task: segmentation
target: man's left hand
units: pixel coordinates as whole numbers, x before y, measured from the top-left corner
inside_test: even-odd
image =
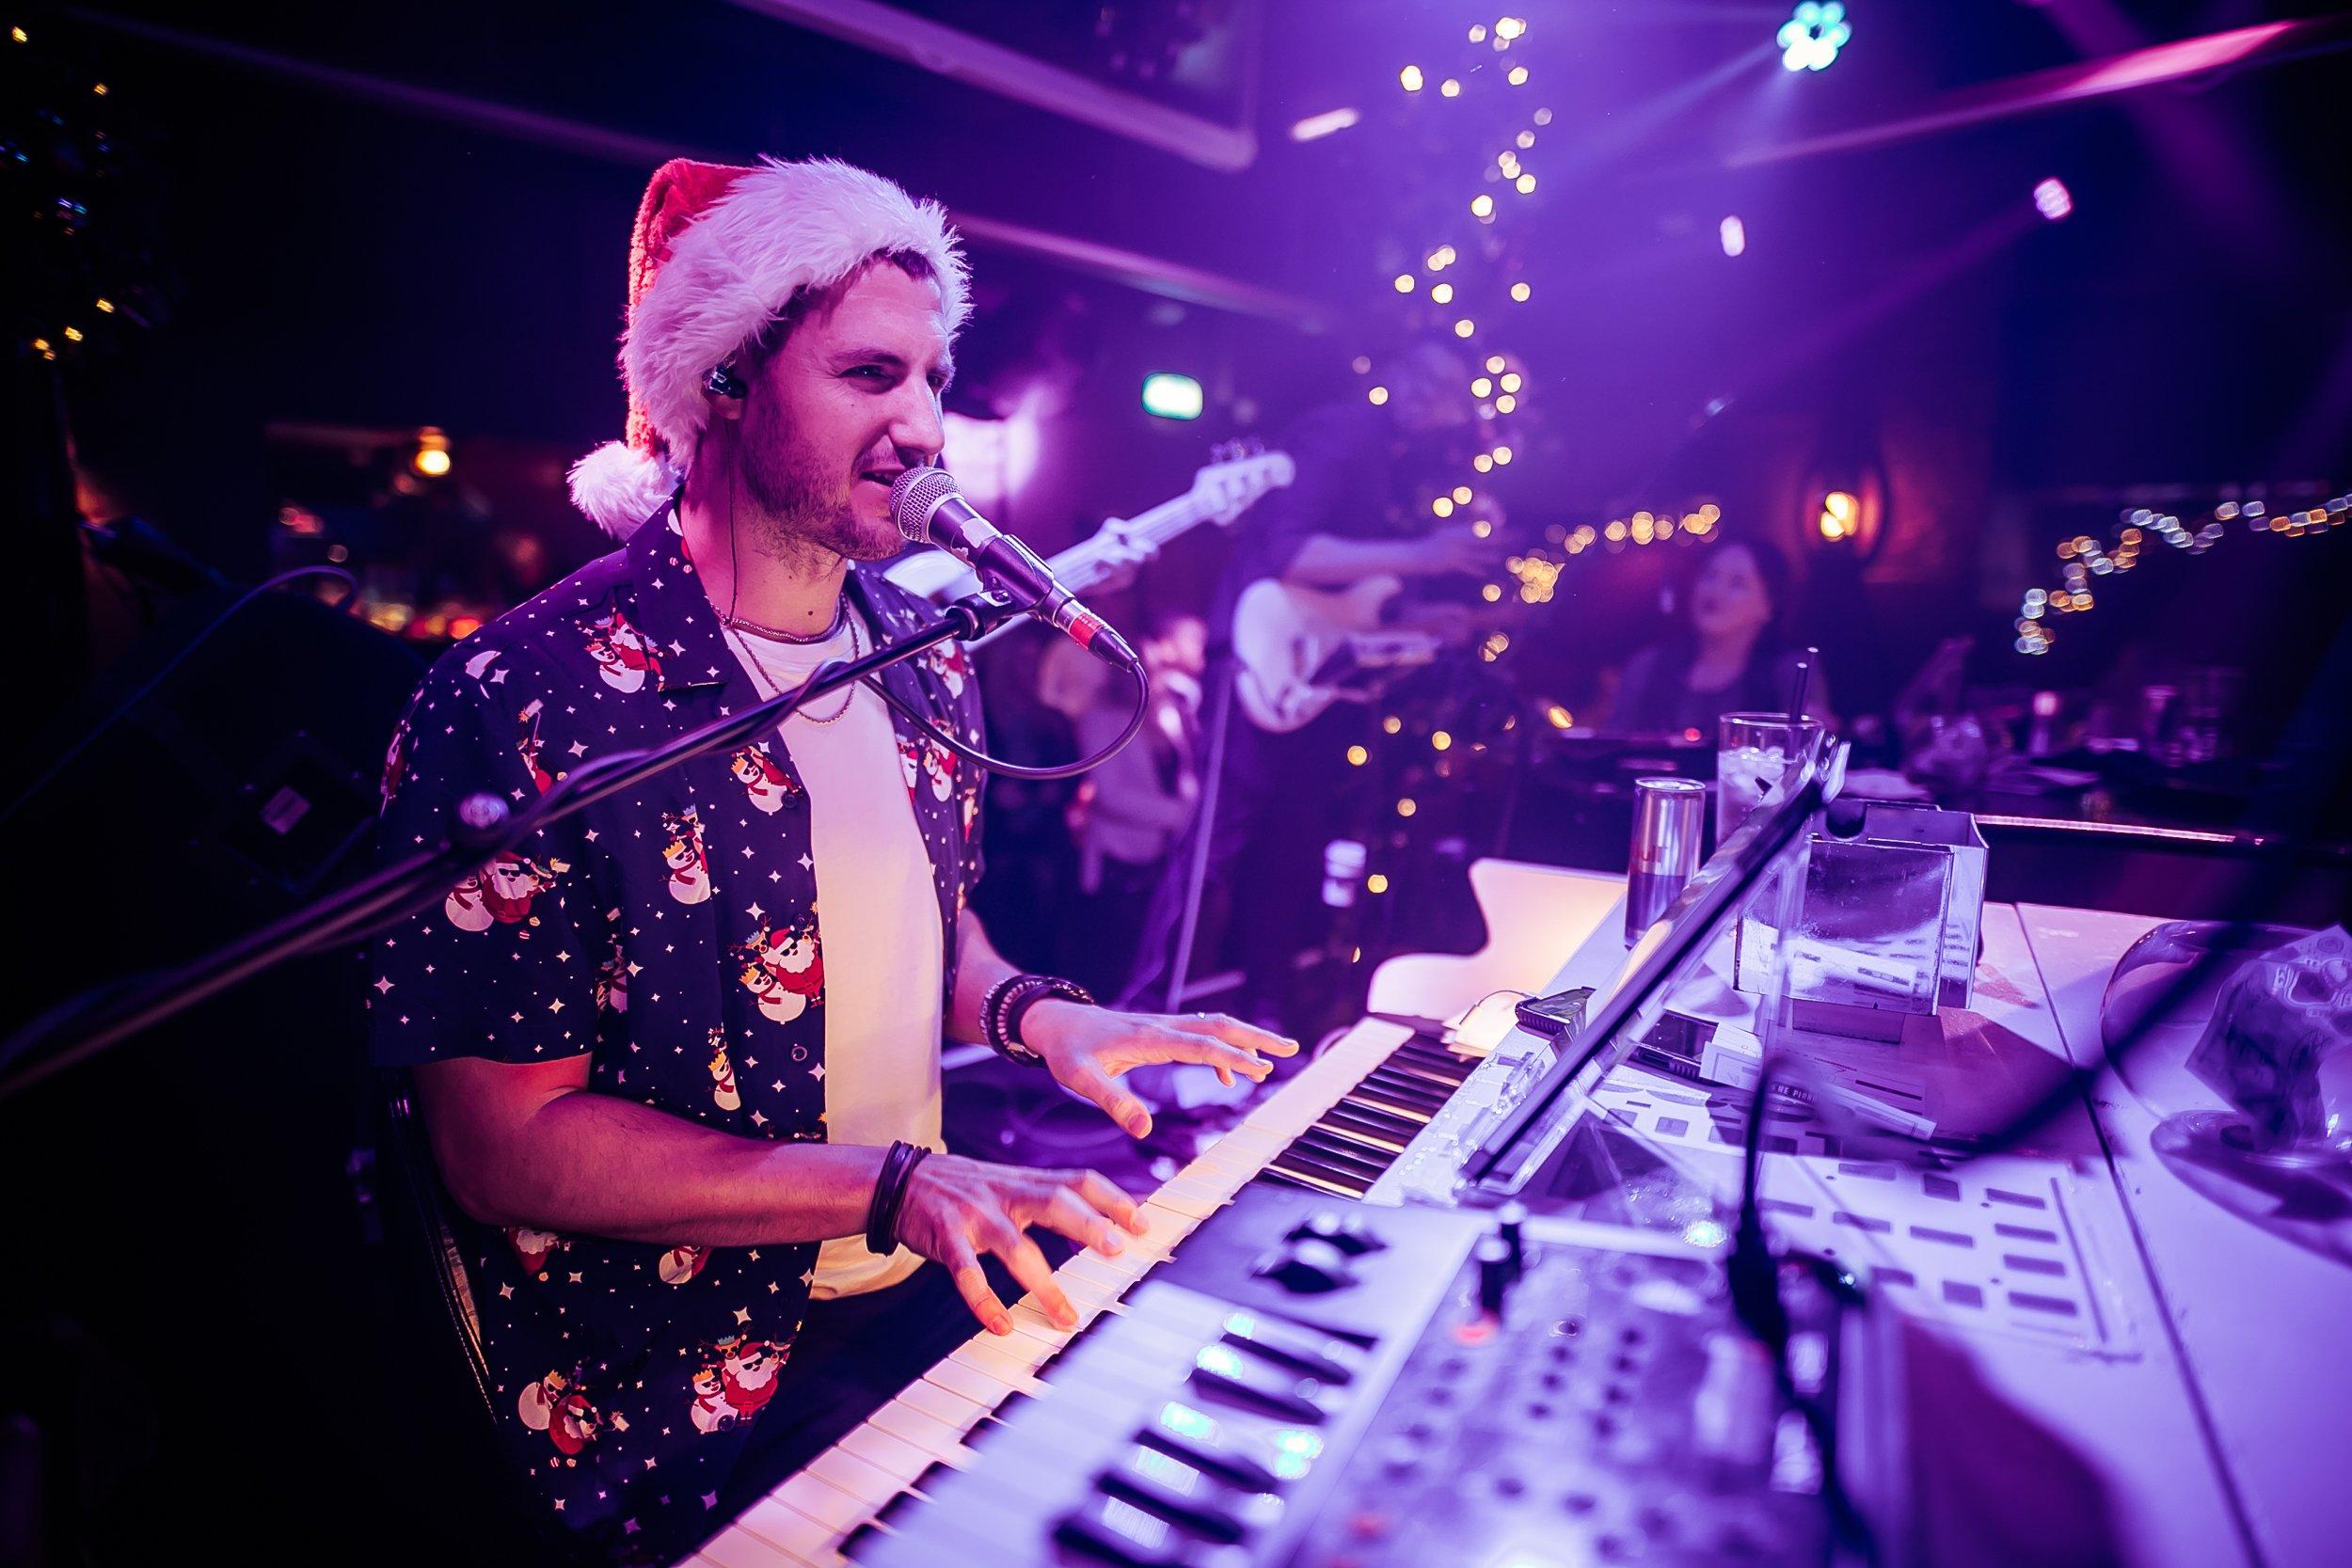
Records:
[[[1229,1086],[1238,1075],[1262,1083],[1273,1068],[1269,1057],[1295,1055],[1298,1043],[1220,1014],[1153,1015],[1120,1013],[1055,998],[1033,1006],[1023,1019],[1023,1038],[1042,1059],[1057,1083],[1094,1103],[1135,1138],[1148,1136],[1152,1121],[1145,1104],[1119,1085],[1116,1079],[1133,1069],[1168,1062],[1210,1066]]]

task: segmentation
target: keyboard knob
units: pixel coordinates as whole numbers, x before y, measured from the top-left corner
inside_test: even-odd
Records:
[[[1499,1318],[1502,1315],[1508,1291],[1515,1280],[1509,1245],[1500,1236],[1490,1236],[1478,1243],[1475,1253],[1478,1269],[1478,1292],[1480,1308],[1487,1315]]]
[[[1529,1212],[1523,1203],[1514,1200],[1503,1204],[1497,1211],[1497,1234],[1509,1247],[1511,1272],[1515,1281],[1525,1274],[1527,1258],[1523,1228]]]
[[[1386,1243],[1369,1228],[1359,1212],[1348,1211],[1319,1210],[1310,1214],[1288,1233],[1287,1239],[1295,1242],[1314,1241],[1328,1244],[1350,1256],[1358,1256],[1385,1247]]]
[[[1296,1240],[1280,1248],[1254,1271],[1260,1277],[1270,1278],[1291,1293],[1324,1293],[1352,1285],[1358,1280],[1347,1253],[1333,1243],[1313,1240]]]

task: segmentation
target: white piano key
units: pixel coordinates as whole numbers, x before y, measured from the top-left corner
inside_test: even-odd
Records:
[[[969,1340],[948,1358],[1008,1381],[1030,1377],[1050,1354],[1042,1347],[1015,1336],[1002,1338],[993,1336],[981,1336]]]
[[[993,1402],[983,1403],[919,1378],[899,1394],[898,1402],[954,1428],[960,1433],[966,1433],[994,1407]]]
[[[1153,1200],[1142,1206],[1153,1238],[1165,1242],[1171,1246],[1188,1237],[1198,1223],[1195,1217]]]
[[[843,1533],[862,1523],[872,1513],[848,1492],[827,1482],[815,1474],[816,1464],[822,1464],[824,1455],[818,1462],[784,1481],[770,1497]]]
[[[1154,1206],[1169,1209],[1195,1220],[1202,1219],[1223,1206],[1228,1199],[1222,1195],[1205,1195],[1196,1190],[1178,1189],[1172,1180],[1152,1199]]]
[[[1067,1290],[1070,1280],[1079,1279],[1124,1291],[1138,1275],[1138,1271],[1122,1265],[1123,1260],[1104,1259],[1091,1253],[1082,1252],[1073,1256],[1057,1272],[1057,1278]]]
[[[753,1505],[737,1520],[737,1528],[765,1540],[787,1555],[805,1562],[836,1544],[842,1531],[769,1497]]]
[[[961,1358],[959,1352],[937,1364],[926,1378],[976,1400],[984,1400],[993,1411],[1014,1392],[1036,1394],[1046,1386],[1028,1373],[1009,1374],[993,1371],[976,1362]]]
[[[1080,1275],[1072,1275],[1057,1281],[1066,1296],[1082,1313],[1089,1308],[1107,1308],[1120,1298],[1131,1282],[1122,1280],[1113,1284],[1107,1284]]]
[[[1046,1344],[1057,1353],[1076,1337],[1077,1330],[1060,1328],[1025,1296],[1008,1310],[1017,1336]]]
[[[868,1515],[900,1489],[902,1479],[853,1452],[843,1444],[837,1444],[810,1464],[803,1473],[831,1485],[858,1500]]]
[[[840,1449],[860,1457],[891,1477],[895,1482],[893,1496],[935,1463],[935,1457],[922,1448],[886,1431],[869,1420],[841,1439]]]
[[[925,1413],[903,1400],[894,1400],[869,1418],[869,1424],[921,1449],[932,1461],[945,1461],[963,1447],[962,1438],[970,1429],[969,1423],[960,1425]]]
[[[731,1527],[704,1544],[699,1556],[721,1568],[806,1568],[806,1559],[785,1550],[738,1526]]]

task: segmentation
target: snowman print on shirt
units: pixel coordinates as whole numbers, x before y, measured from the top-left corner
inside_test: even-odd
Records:
[[[755,742],[736,752],[730,760],[730,772],[744,787],[751,804],[764,814],[774,814],[784,807],[789,798],[802,792],[802,786],[793,781],[772,755],[767,742]]]
[[[712,891],[700,823],[695,809],[690,806],[679,814],[662,813],[662,824],[665,840],[661,856],[669,868],[668,892],[679,903],[692,905],[707,901]]]
[[[774,929],[763,919],[751,940],[738,947],[740,982],[753,992],[762,1015],[776,1022],[788,1022],[800,1016],[811,1003],[820,999],[824,982],[820,942],[813,920]]]
[[[713,1053],[707,1065],[708,1071],[714,1082],[714,1101],[720,1109],[731,1112],[741,1108],[741,1101],[724,1039],[723,1030],[715,1026],[708,1031],[708,1042],[713,1049]]]
[[[607,687],[631,694],[643,689],[649,674],[659,678],[661,667],[659,654],[652,643],[613,602],[608,601],[594,617],[580,625],[586,636],[585,646]]]
[[[707,1434],[734,1425],[741,1418],[740,1414],[727,1400],[720,1370],[714,1366],[704,1366],[694,1372],[691,1381],[691,1398],[689,1414],[696,1430]]]
[[[532,899],[554,886],[557,876],[570,869],[568,863],[551,859],[544,863],[512,852],[502,852],[453,887],[444,899],[444,912],[452,924],[469,932],[485,932],[496,925],[517,925],[531,920]]]

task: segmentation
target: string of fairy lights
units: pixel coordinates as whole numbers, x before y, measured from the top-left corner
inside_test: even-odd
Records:
[[[1460,114],[1499,109],[1469,188],[1443,204],[1438,230],[1404,254],[1416,264],[1387,274],[1387,290],[1421,327],[1472,356],[1464,394],[1478,436],[1465,473],[1426,499],[1429,515],[1441,520],[1468,517],[1474,537],[1490,538],[1496,530],[1480,489],[1518,456],[1510,438],[1510,421],[1524,416],[1533,389],[1531,372],[1505,341],[1536,293],[1518,245],[1540,184],[1535,150],[1554,115],[1531,98],[1532,68],[1510,55],[1530,31],[1526,18],[1506,15],[1467,26],[1464,45],[1448,67],[1425,58],[1402,64],[1396,80],[1413,113]],[[1708,543],[1721,536],[1722,509],[1709,502],[1651,508],[1576,525],[1554,523],[1542,530],[1542,543],[1504,556],[1501,579],[1480,585],[1485,604],[1538,607],[1554,603],[1568,562],[1578,556]],[[1442,800],[1441,784],[1492,743],[1477,718],[1435,723],[1391,711],[1377,728],[1400,747],[1382,768],[1389,796],[1362,886],[1369,895],[1389,893],[1394,867],[1378,865],[1406,847],[1406,823]],[[1366,354],[1352,361],[1371,404],[1387,405],[1393,392]],[[1562,733],[1575,727],[1575,716],[1561,703],[1537,698],[1528,711],[1540,726]],[[1480,635],[1478,657],[1491,664],[1511,649],[1510,633],[1493,628]],[[1375,746],[1354,742],[1344,749],[1350,768],[1374,768]],[[1493,725],[1505,735],[1518,728],[1520,713],[1505,710]]]
[[[129,198],[125,187],[144,171],[137,158],[128,156],[112,124],[119,110],[109,85],[49,39],[16,24],[0,42],[0,162],[20,199],[9,246],[14,279],[9,322],[16,339],[32,356],[52,364],[118,349],[130,333],[156,325],[167,309],[143,214],[148,205]]]
[[[2234,523],[2249,533],[2298,537],[2331,531],[2344,525],[2352,496],[2339,495],[2311,507],[2273,510],[2264,499],[2226,499],[2216,503],[2191,527],[2181,515],[2144,507],[2122,510],[2110,541],[2085,532],[2060,541],[2056,546],[2060,580],[2057,587],[2026,589],[2014,625],[2016,652],[2030,656],[2046,655],[2055,644],[2057,618],[2091,612],[2101,598],[2093,579],[2121,576],[2134,570],[2152,540],[2191,556],[2203,556],[2226,538]]]
[[[1549,106],[1518,107],[1533,76],[1527,64],[1497,60],[1529,35],[1526,18],[1505,15],[1466,28],[1466,56],[1450,74],[1409,61],[1398,71],[1399,88],[1409,98],[1438,102],[1502,105],[1499,150],[1483,162],[1479,184],[1456,209],[1455,230],[1421,249],[1419,268],[1395,272],[1390,285],[1397,295],[1422,302],[1426,324],[1472,349],[1486,348],[1465,389],[1480,437],[1462,482],[1429,498],[1430,515],[1441,520],[1466,514],[1475,537],[1491,537],[1492,521],[1477,515],[1480,481],[1512,463],[1516,454],[1502,423],[1518,413],[1530,389],[1525,367],[1499,342],[1513,307],[1530,303],[1534,292],[1508,244],[1511,198],[1533,198],[1540,182],[1529,157],[1553,116]],[[1617,550],[1714,537],[1721,511],[1711,502],[1692,509],[1640,511],[1601,523],[1547,528],[1546,542],[1564,552],[1556,557],[1540,546],[1506,557],[1503,567],[1523,605],[1550,603],[1566,559],[1592,549]],[[1508,634],[1493,632],[1480,642],[1480,657],[1492,662],[1510,647]],[[1497,605],[1515,591],[1501,581],[1482,586],[1484,601]],[[1389,403],[1391,388],[1374,378],[1365,395],[1375,407]],[[1352,365],[1358,375],[1374,376],[1371,356],[1358,356]]]
[[[1492,190],[1477,189],[1458,208],[1474,227],[1422,248],[1418,269],[1398,271],[1390,281],[1396,294],[1428,301],[1431,325],[1441,325],[1458,344],[1488,348],[1467,389],[1481,437],[1470,478],[1430,500],[1432,515],[1443,520],[1476,502],[1475,480],[1513,462],[1514,449],[1502,436],[1500,422],[1518,413],[1526,386],[1525,371],[1493,341],[1502,335],[1492,315],[1483,334],[1478,317],[1490,308],[1498,313],[1532,301],[1534,291],[1497,225],[1506,208]],[[1467,56],[1454,73],[1440,74],[1418,62],[1406,62],[1398,72],[1399,87],[1408,97],[1492,107],[1502,101],[1501,150],[1484,165],[1483,182],[1524,198],[1534,196],[1539,182],[1524,159],[1552,118],[1549,107],[1519,108],[1532,71],[1524,63],[1503,63],[1514,44],[1529,33],[1525,18],[1506,14],[1466,28]],[[1375,406],[1388,403],[1391,388],[1375,380],[1365,393]],[[1359,374],[1372,374],[1370,356],[1359,356],[1353,366]],[[1484,521],[1473,525],[1481,538],[1492,531]]]

